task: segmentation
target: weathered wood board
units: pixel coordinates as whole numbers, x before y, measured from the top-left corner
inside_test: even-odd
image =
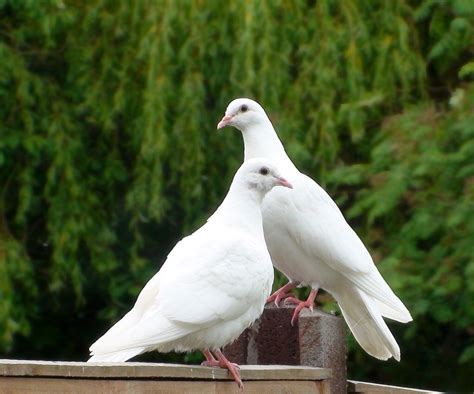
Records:
[[[0,360],[0,393],[5,394],[28,393],[79,393],[83,394],[90,393],[98,394],[103,393],[214,393],[224,394],[240,392],[226,370],[198,366],[146,363],[105,363],[59,362],[16,360]],[[241,367],[241,373],[246,393],[313,393],[330,394],[330,371],[326,369],[294,366],[249,366]]]
[[[369,393],[380,394],[423,394],[440,393],[442,392],[409,388],[372,383],[354,381],[348,380],[348,393],[369,394]]]

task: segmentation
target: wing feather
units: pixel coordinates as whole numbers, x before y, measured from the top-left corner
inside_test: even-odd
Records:
[[[241,234],[232,236],[228,233],[215,236],[212,240],[202,243],[199,251],[194,250],[181,253],[179,262],[173,262],[174,267],[180,266],[180,269],[168,274],[166,280],[162,281],[159,295],[160,299],[160,309],[165,316],[172,321],[189,324],[211,325],[220,320],[231,320],[241,315],[261,296],[261,292],[257,290],[262,286],[261,281],[265,276],[263,271],[259,273],[258,266],[259,260],[269,257],[255,252],[260,250],[255,240]]]
[[[358,287],[378,301],[377,306],[381,313],[390,318],[403,322],[412,321],[410,313],[397,296],[392,291],[377,269],[367,249],[360,239],[347,222],[338,207],[326,192],[316,182],[301,173],[301,183],[298,188],[299,193],[295,193],[293,200],[298,214],[290,233],[294,238],[295,242],[304,250],[306,255],[325,262],[334,270],[343,275]]]

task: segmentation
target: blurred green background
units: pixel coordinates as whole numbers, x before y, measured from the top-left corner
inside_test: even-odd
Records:
[[[237,131],[215,129],[230,99],[243,96],[255,98],[266,108],[294,162],[328,190],[369,248],[383,275],[412,312],[414,321],[408,325],[390,324],[402,350],[402,362],[381,362],[368,356],[350,338],[349,377],[379,382],[447,390],[468,390],[474,388],[474,98],[474,0],[371,1],[367,0],[224,1],[0,0],[0,357],[75,360],[87,360],[89,345],[132,306],[139,290],[158,269],[175,242],[203,223],[222,199],[243,156],[242,138]],[[335,307],[327,294],[320,297],[328,309]],[[180,359],[176,356],[157,355],[157,359]]]

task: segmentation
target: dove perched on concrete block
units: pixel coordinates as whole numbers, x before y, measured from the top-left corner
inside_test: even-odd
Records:
[[[243,387],[237,365],[228,361],[219,349],[232,342],[261,315],[267,298],[270,294],[273,281],[273,269],[264,238],[261,213],[261,203],[266,193],[276,186],[291,187],[272,163],[264,158],[246,161],[237,172],[227,195],[221,205],[202,227],[176,244],[160,270],[145,286],[131,310],[90,347],[91,355],[89,362],[110,362],[125,361],[141,353],[156,350],[160,352],[202,350],[206,358],[205,365],[227,368],[239,386]]]
[[[398,297],[394,294],[377,269],[368,251],[358,236],[347,222],[335,202],[316,182],[298,170],[287,155],[284,148],[263,108],[253,100],[242,98],[233,101],[228,105],[225,115],[218,125],[218,129],[228,125],[238,129],[242,132],[245,148],[245,161],[260,157],[272,160],[284,172],[294,189],[290,192],[281,188],[271,191],[264,199],[262,209],[265,238],[274,266],[289,278],[289,283],[274,293],[269,299],[278,305],[281,299],[297,304],[292,321],[296,320],[301,309],[305,307],[313,308],[315,298],[319,288],[329,291],[338,303],[345,319],[355,338],[365,351],[376,358],[385,360],[393,356],[396,360],[400,360],[400,349],[382,317],[405,323],[412,320],[410,313]],[[294,297],[289,297],[289,291],[299,285],[308,285],[312,289],[307,301],[301,301]]]

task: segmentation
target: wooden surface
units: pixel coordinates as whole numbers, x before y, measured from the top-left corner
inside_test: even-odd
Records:
[[[194,393],[231,394],[242,393],[234,382],[228,381],[188,381],[132,380],[78,379],[54,378],[11,378],[0,377],[0,393],[5,394],[110,394],[128,393],[139,394],[189,394]],[[244,381],[245,388],[244,393],[265,394],[293,393],[300,394],[330,394],[329,384],[322,381]]]
[[[175,364],[147,363],[130,362],[124,363],[55,362],[20,360],[0,360],[0,376],[11,376],[24,377],[28,376],[43,377],[112,378],[144,378],[218,380],[225,380],[229,379],[228,371],[224,369],[198,366]],[[243,365],[241,369],[241,375],[244,380],[320,380],[330,378],[330,370],[326,369],[302,366],[295,366]]]
[[[378,393],[383,394],[418,394],[437,393],[441,393],[437,391],[433,391],[416,389],[394,386],[385,385],[373,383],[354,381],[348,380],[348,393]]]
[[[40,393],[49,394],[77,394],[152,393],[217,393],[222,394],[241,392],[226,370],[199,366],[146,363],[106,363],[60,362],[17,360],[0,360],[0,394]],[[245,388],[245,393],[269,394],[274,393],[307,393],[330,394],[330,371],[326,369],[300,366],[255,366],[250,365],[241,367],[241,373]]]

